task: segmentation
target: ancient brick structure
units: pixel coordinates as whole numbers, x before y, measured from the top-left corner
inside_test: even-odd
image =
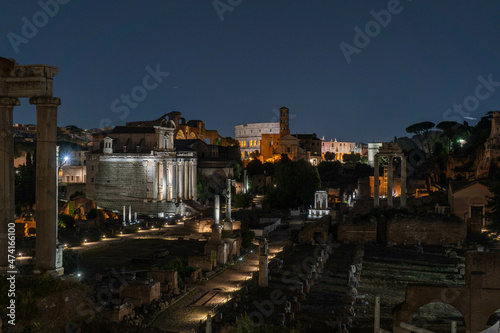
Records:
[[[438,302],[449,304],[456,308],[464,317],[466,333],[479,332],[487,328],[487,322],[491,315],[500,308],[500,281],[498,278],[500,275],[500,253],[475,252],[466,254],[466,283],[465,287],[459,287],[448,285],[421,285],[411,284],[407,286],[405,301],[394,308],[393,313],[393,328],[395,333],[403,333],[410,332],[400,327],[401,322],[411,323],[412,318],[419,308],[429,303]]]

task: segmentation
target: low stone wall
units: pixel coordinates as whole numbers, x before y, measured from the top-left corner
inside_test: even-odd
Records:
[[[337,237],[339,242],[357,242],[361,241],[368,242],[375,242],[377,239],[377,228],[376,224],[365,224],[361,225],[351,224],[344,224],[342,223],[338,225],[338,232]]]
[[[387,230],[387,241],[399,244],[413,245],[420,242],[426,245],[437,245],[456,244],[463,241],[467,235],[467,227],[464,222],[456,221],[452,221],[436,218],[404,217],[397,217],[388,223]]]

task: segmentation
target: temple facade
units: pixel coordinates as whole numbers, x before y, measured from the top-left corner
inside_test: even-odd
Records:
[[[115,127],[112,131],[94,136],[93,141],[93,150],[87,156],[87,196],[95,200],[100,207],[116,210],[121,210],[123,206],[130,206],[133,211],[142,214],[154,214],[163,213],[168,215],[189,213],[191,207],[190,203],[197,198],[196,188],[197,182],[197,157],[195,151],[176,151],[174,141],[176,124],[171,120],[165,120],[154,126],[143,125],[139,126],[128,125]]]

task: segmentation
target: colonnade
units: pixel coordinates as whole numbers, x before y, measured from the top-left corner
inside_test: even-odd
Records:
[[[197,164],[196,159],[189,159],[177,158],[174,160],[162,160],[153,162],[153,193],[151,199],[154,201],[162,202],[186,200],[197,198]]]
[[[56,152],[57,130],[57,110],[61,102],[59,98],[48,96],[30,97],[29,103],[36,105],[37,113],[37,147],[36,162],[36,207],[36,272],[52,272],[57,271],[60,275],[63,269],[60,263],[56,262],[58,222],[57,181],[57,156]],[[14,153],[13,130],[13,108],[21,104],[17,98],[9,97],[0,97],[0,250],[0,268],[5,269],[8,265],[8,243],[9,227],[14,221]]]

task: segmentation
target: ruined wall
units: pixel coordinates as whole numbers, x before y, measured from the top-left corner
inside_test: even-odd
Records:
[[[343,242],[356,242],[360,241],[371,242],[375,242],[377,239],[377,228],[376,224],[368,224],[358,225],[352,224],[342,223],[338,225],[338,241]]]
[[[459,242],[463,242],[467,235],[467,227],[464,222],[452,221],[447,220],[416,217],[397,217],[388,223],[387,230],[387,241],[399,244],[415,244],[419,241],[424,244],[428,245],[451,244],[455,244]]]
[[[482,288],[493,289],[500,289],[500,253],[492,253],[476,252],[474,253],[467,253],[466,260],[466,285],[469,286],[471,285],[471,280],[472,272],[484,272],[482,280]]]

